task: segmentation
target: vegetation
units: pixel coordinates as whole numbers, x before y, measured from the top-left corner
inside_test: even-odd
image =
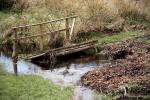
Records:
[[[12,33],[11,28],[17,26],[29,24],[33,24],[41,22],[55,19],[73,15],[78,15],[77,23],[75,26],[73,42],[79,42],[84,41],[90,39],[97,39],[102,47],[106,45],[106,44],[118,42],[122,41],[131,40],[134,38],[145,35],[143,30],[146,30],[149,34],[150,26],[150,0],[89,0],[0,0],[0,48],[3,43],[9,44],[6,47],[6,51],[8,50],[7,47],[11,50],[11,45],[12,45],[11,41],[4,41],[10,38]],[[70,99],[72,90],[67,87],[61,90],[59,86],[56,86],[50,82],[41,78],[37,76],[32,76],[28,75],[16,77],[12,75],[7,73],[0,69],[0,77],[1,81],[0,90],[0,99],[5,100],[25,100],[29,99],[38,100],[59,100],[60,98],[64,100]],[[50,40],[51,44],[56,45],[59,47],[63,45],[64,40],[64,36],[55,35],[54,38],[50,37],[52,39],[47,39],[48,37],[43,37],[39,42],[39,39],[22,40],[18,41],[18,52],[21,53],[21,56],[26,57],[26,53],[30,54],[35,53],[39,53],[40,41],[44,41],[44,51],[51,45],[48,44]],[[19,35],[23,36],[27,36],[38,33],[41,30],[45,32],[53,30],[57,30],[60,23],[56,23],[52,28],[47,27],[41,28],[37,27],[29,29],[20,29]],[[122,60],[124,65],[129,64],[127,63],[134,63],[131,61],[126,62],[126,60]],[[62,22],[61,27],[65,26],[65,22]],[[141,40],[143,45],[144,42],[149,43],[148,38],[146,42]],[[144,52],[143,58],[148,56],[146,56]],[[129,43],[125,42],[124,46]],[[111,68],[109,70],[109,65],[107,69],[108,72]],[[123,70],[124,66],[119,69]],[[115,43],[112,47],[116,47]],[[90,80],[91,76],[88,76],[89,80]],[[140,64],[136,62],[137,66]],[[146,62],[143,59],[142,62]],[[101,74],[101,68],[99,72]],[[135,59],[140,60],[135,57]],[[118,67],[115,69],[118,70]],[[106,79],[110,77],[106,77]],[[111,84],[108,85],[112,86]],[[114,69],[111,70],[114,71]]]
[[[114,35],[104,34],[97,34],[93,36],[92,35],[93,39],[99,40],[99,43],[105,44],[118,42],[127,40],[131,38],[137,37],[143,35],[140,31],[131,31],[127,32],[121,32]]]
[[[102,31],[107,27],[108,27],[113,30],[115,28],[117,31],[117,33],[121,32],[125,26],[130,25],[129,23],[138,23],[145,22],[149,24],[150,17],[149,13],[150,9],[148,5],[150,1],[146,0],[138,0],[140,1],[132,0],[122,0],[124,1],[117,0],[113,0],[110,2],[103,0],[50,0],[8,0],[8,2],[3,2],[6,0],[0,0],[3,4],[8,5],[6,4],[10,1],[14,1],[13,5],[12,5],[11,9],[6,9],[4,8],[0,10],[0,40],[3,41],[4,39],[8,39],[7,33],[11,33],[10,32],[11,27],[16,26],[28,24],[32,24],[44,21],[46,21],[72,15],[78,15],[77,23],[75,27],[74,35],[79,34],[77,33],[83,34],[81,33],[91,34],[92,36],[97,35],[92,32],[100,33],[108,33]],[[35,27],[30,29],[30,33],[35,33],[39,32],[39,27]],[[35,44],[39,46],[39,40],[34,40]],[[58,29],[57,25],[53,25],[55,29]],[[57,41],[65,41],[59,39],[61,38],[57,38]],[[24,33],[25,35],[29,33],[29,32]],[[29,46],[27,48],[31,47],[33,46]],[[31,42],[33,41],[29,41],[27,42]],[[31,44],[33,43],[29,43],[27,44]],[[62,25],[64,24],[63,22]]]
[[[55,85],[47,80],[40,78],[42,77],[31,75],[21,75],[17,77],[4,71],[2,68],[2,66],[0,66],[0,100],[70,100],[72,95],[72,89],[69,87],[64,87],[63,89],[60,87]]]
[[[85,36],[79,36],[78,41],[78,42],[85,41],[87,39],[94,39],[99,41],[99,43],[98,47],[100,48],[108,44],[113,43],[125,41],[129,39],[133,39],[137,37],[141,37],[142,36],[146,34],[144,33],[148,34],[146,33],[150,31],[138,30],[139,31],[131,30],[133,31],[122,32],[110,34],[104,34],[100,32],[96,33],[98,32],[93,32],[88,35],[89,36],[83,35]]]
[[[58,0],[42,0],[44,1],[38,0],[15,0],[15,2],[12,8],[12,9],[8,11],[14,12],[14,10],[16,14],[12,14],[7,18],[3,17],[0,22],[3,27],[1,26],[0,32],[5,33],[3,32],[13,26],[17,26],[23,24],[29,24],[47,20],[54,19],[75,14],[79,16],[78,21],[78,26],[76,26],[76,32],[83,31],[81,30],[86,31],[99,29],[103,26],[113,23],[118,20],[121,19],[137,21],[141,20],[148,21],[149,21],[150,17],[149,12],[149,5],[148,7],[149,1],[147,0],[142,0],[138,1],[134,0],[122,0],[124,1],[117,0],[113,0],[110,2],[108,2],[104,0]],[[20,15],[17,18],[16,15]],[[0,1],[4,1],[6,0],[2,0]],[[4,10],[0,11],[3,12],[3,11]]]

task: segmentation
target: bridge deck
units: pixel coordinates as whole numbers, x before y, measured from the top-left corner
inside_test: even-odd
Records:
[[[32,56],[29,57],[25,60],[32,60],[46,55],[50,52],[54,53],[55,57],[62,56],[69,54],[75,53],[81,51],[87,50],[88,49],[96,47],[94,46],[99,42],[96,40],[93,40],[85,42],[82,43],[74,44],[70,46],[57,48],[56,49],[52,49],[48,51],[47,52]]]

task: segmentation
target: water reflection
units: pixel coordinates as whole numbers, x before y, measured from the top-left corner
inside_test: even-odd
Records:
[[[17,64],[18,66],[18,73],[21,74],[31,74],[36,73],[40,70],[42,69],[39,67],[36,66],[38,65],[35,65],[29,62],[27,62],[23,60],[19,60]],[[0,63],[4,65],[5,70],[11,73],[13,72],[13,63],[11,58],[6,56],[2,53],[0,55]]]

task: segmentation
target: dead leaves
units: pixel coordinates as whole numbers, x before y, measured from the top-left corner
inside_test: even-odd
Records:
[[[99,69],[96,69],[87,73],[81,78],[81,83],[82,81],[83,85],[89,86],[92,88],[104,93],[108,93],[108,91],[112,93],[116,93],[119,89],[120,86],[130,83],[132,83],[132,82],[145,85],[150,89],[150,78],[147,76],[150,75],[150,53],[148,49],[150,46],[149,44],[146,44],[144,43],[131,40],[121,43],[108,46],[107,46],[103,49],[105,50],[111,54],[119,50],[123,50],[127,51],[126,58],[124,59],[117,59],[115,63],[111,64]]]

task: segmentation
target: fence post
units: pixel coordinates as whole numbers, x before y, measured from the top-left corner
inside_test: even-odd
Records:
[[[43,43],[43,36],[41,36],[40,39],[40,51],[43,51],[43,46],[44,48]],[[42,30],[42,25],[40,25],[40,33],[41,35],[43,31]]]
[[[69,40],[69,20],[70,19],[66,18],[66,30],[65,41],[65,45],[68,45],[70,41]]]
[[[17,76],[18,75],[17,66],[18,55],[17,50],[17,34],[16,29],[13,29],[13,49],[12,58],[13,62],[14,74]]]
[[[73,20],[70,33],[69,36],[69,41],[71,41],[72,35],[73,33],[76,20],[76,18],[73,18]]]

